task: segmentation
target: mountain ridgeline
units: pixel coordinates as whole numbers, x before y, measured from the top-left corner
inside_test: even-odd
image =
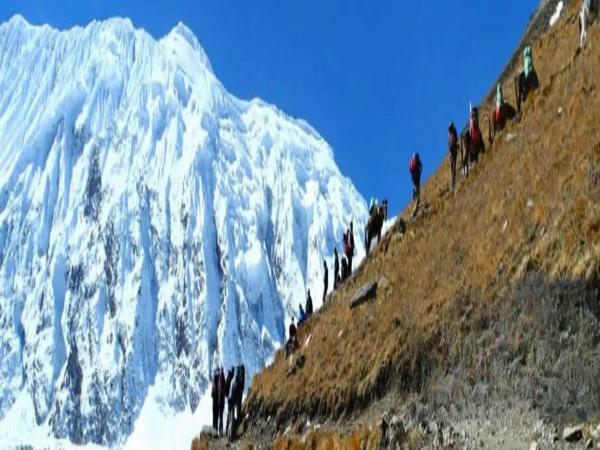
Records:
[[[214,75],[208,59],[192,32],[181,24],[158,41],[124,19],[111,19],[64,31],[29,24],[17,15],[0,26],[0,360],[0,427],[18,403],[24,412],[22,425],[29,421],[52,436],[76,443],[119,444],[129,435],[152,386],[154,396],[172,414],[197,407],[208,386],[213,368],[244,363],[250,376],[266,364],[283,341],[285,328],[310,287],[320,299],[323,257],[330,262],[333,249],[350,221],[366,222],[366,202],[335,165],[332,149],[307,123],[289,117],[261,100],[242,101],[229,94]],[[358,239],[358,259],[364,252]]]

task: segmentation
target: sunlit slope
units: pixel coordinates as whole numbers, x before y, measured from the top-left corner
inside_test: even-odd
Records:
[[[449,193],[449,167],[446,159],[424,187],[424,211],[415,222],[408,223],[406,234],[389,234],[353,278],[331,298],[330,304],[300,330],[301,345],[310,337],[310,346],[300,349],[306,360],[302,368],[289,375],[289,362],[279,352],[274,363],[255,377],[245,405],[251,427],[268,419],[281,430],[301,416],[323,421],[330,418],[353,417],[390,392],[401,394],[428,390],[435,374],[452,372],[458,366],[471,365],[470,358],[500,351],[483,338],[487,329],[508,334],[506,355],[522,354],[525,361],[536,351],[537,332],[528,334],[524,323],[531,321],[530,328],[554,325],[559,314],[570,317],[569,301],[595,313],[596,324],[599,310],[583,294],[597,288],[600,247],[600,102],[597,83],[600,78],[600,35],[598,27],[591,27],[588,47],[575,58],[577,36],[576,5],[570,5],[557,25],[532,42],[535,64],[542,86],[525,104],[522,121],[509,123],[468,178],[461,177],[455,194]],[[523,299],[516,293],[535,274],[533,293],[562,292],[563,282],[583,290],[561,297],[556,311],[550,310],[547,324],[537,317],[536,293]],[[379,288],[375,301],[351,310],[347,303],[360,286],[383,277],[389,279],[389,288]],[[512,82],[516,69],[506,72],[503,87],[510,103],[515,104]],[[471,353],[465,344],[480,336],[482,344]],[[521,304],[530,305],[531,316],[522,315]],[[530,369],[535,373],[539,360],[531,357]],[[488,113],[492,105],[488,98],[481,108]],[[597,346],[593,335],[585,348]],[[482,376],[477,372],[463,374],[465,378]],[[568,377],[559,369],[554,378]],[[581,355],[582,366],[589,356]]]

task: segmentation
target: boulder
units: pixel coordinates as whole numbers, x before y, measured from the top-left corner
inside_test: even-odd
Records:
[[[216,431],[213,427],[209,425],[206,425],[202,427],[201,431],[201,435],[203,435],[212,438],[218,438],[218,435]]]
[[[384,276],[382,276],[379,281],[378,283],[378,287],[385,290],[390,286],[390,283],[388,279]]]
[[[591,438],[586,441],[586,448],[590,449],[593,448],[593,440]]]
[[[375,297],[377,289],[377,282],[372,282],[366,284],[357,291],[350,301],[349,305],[351,309],[352,308],[356,307]]]
[[[539,450],[539,446],[537,441],[532,441],[534,442],[531,442],[529,449],[532,450]]]
[[[568,442],[577,442],[582,439],[583,435],[582,428],[581,424],[577,426],[567,427],[563,430],[563,440],[567,441]]]
[[[307,339],[306,339],[304,344],[304,348],[307,348],[310,344],[310,343],[312,340],[312,335],[313,334],[309,335]]]

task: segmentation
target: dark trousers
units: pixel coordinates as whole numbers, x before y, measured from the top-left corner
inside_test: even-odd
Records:
[[[227,416],[226,433],[227,437],[231,440],[233,439],[232,435],[234,419],[234,402],[232,399],[228,399],[228,404],[227,402],[228,410]]]
[[[412,175],[413,186],[413,200],[415,200],[415,206],[413,212],[413,218],[417,214],[419,209],[420,203],[420,174],[416,175]]]
[[[213,427],[216,433],[217,432],[218,434],[218,412],[219,410],[217,401],[213,399],[212,412],[213,410]]]
[[[324,288],[323,295],[322,303],[324,306],[325,302],[327,293],[327,284],[324,284]]]
[[[218,433],[221,438],[223,435],[223,430],[224,426],[223,425],[224,405],[224,402],[225,401],[221,402],[219,406],[218,429]]]
[[[526,76],[524,71],[521,71],[518,78],[517,99],[517,110],[520,114],[521,108],[521,103],[526,100],[528,93],[538,88],[539,86],[539,82],[536,71],[532,71]]]
[[[451,185],[453,191],[455,187],[456,173],[457,154],[457,150],[456,150],[450,153],[451,177]]]

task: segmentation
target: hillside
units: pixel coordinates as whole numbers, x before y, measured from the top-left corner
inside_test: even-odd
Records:
[[[443,446],[503,448],[526,448],[533,441],[560,446],[555,440],[565,424],[585,422],[584,435],[589,437],[600,419],[600,96],[600,31],[596,25],[590,29],[588,46],[576,57],[578,3],[569,5],[554,28],[541,32],[532,42],[534,61],[542,86],[525,104],[522,119],[508,124],[467,180],[462,176],[455,194],[448,191],[449,167],[446,160],[423,188],[425,205],[418,219],[408,223],[406,233],[390,232],[349,281],[333,295],[317,316],[300,329],[301,354],[306,358],[303,366],[290,372],[291,362],[278,351],[274,363],[254,377],[244,408],[247,417],[243,442],[260,446],[274,442],[275,448],[375,448],[379,439],[382,413],[401,418],[408,433],[405,444],[412,449],[439,444],[437,434],[441,430]],[[383,278],[374,300],[350,310],[348,301],[360,287]],[[514,105],[512,78],[517,72],[509,67],[503,77],[506,98]],[[489,97],[482,106],[485,111],[492,110]]]

